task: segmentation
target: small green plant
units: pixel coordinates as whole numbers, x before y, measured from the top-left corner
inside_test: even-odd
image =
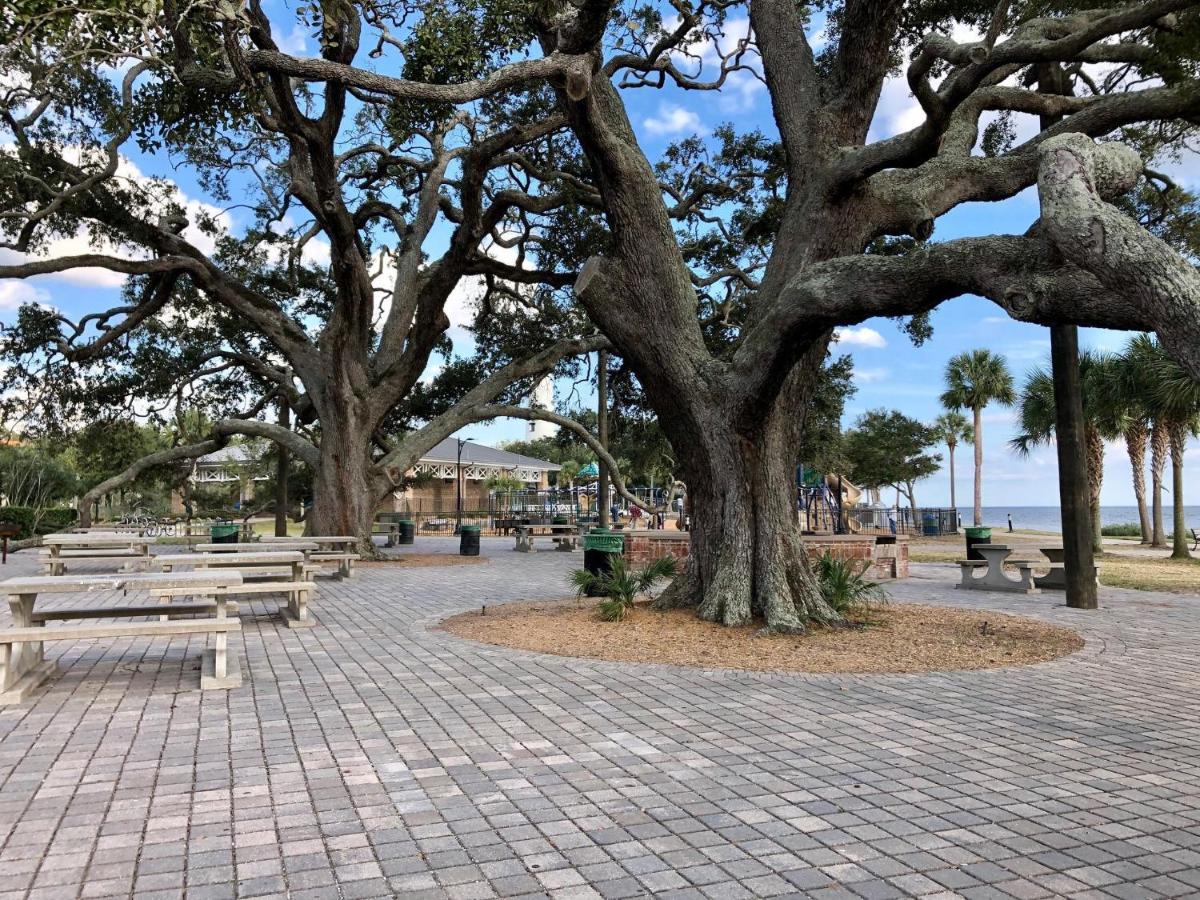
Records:
[[[600,594],[603,598],[598,602],[598,612],[604,621],[619,621],[624,619],[632,608],[636,597],[650,590],[659,579],[675,577],[676,569],[676,560],[669,556],[655,560],[638,570],[632,570],[621,556],[614,554],[610,556],[612,570],[594,574],[584,569],[574,571],[570,577],[580,598],[588,593]]]
[[[852,560],[838,558],[827,552],[815,561],[813,569],[826,603],[841,616],[854,611],[869,611],[872,605],[887,602],[887,595],[881,586],[866,579],[864,574],[870,563],[858,565]]]

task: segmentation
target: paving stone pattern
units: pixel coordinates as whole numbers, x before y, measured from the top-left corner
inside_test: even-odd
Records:
[[[1075,657],[1021,669],[901,676],[762,675],[572,660],[486,647],[429,630],[445,614],[514,599],[559,596],[580,554],[513,554],[511,539],[483,539],[488,565],[404,570],[365,567],[354,581],[322,581],[315,629],[289,632],[260,600],[243,606],[243,687],[225,693],[197,691],[202,639],[56,643],[63,671],[44,693],[24,705],[0,710],[0,899],[93,897],[490,898],[760,897],[1115,898],[1200,896],[1200,701],[1198,697],[1200,598],[1102,590],[1103,609],[1092,614],[1065,610],[1059,594],[1030,597],[952,591],[953,567],[913,566],[914,578],[889,586],[895,598],[1023,612],[1081,627],[1089,644]],[[417,551],[454,552],[451,539],[421,538]],[[33,565],[19,553],[2,574],[22,574]]]

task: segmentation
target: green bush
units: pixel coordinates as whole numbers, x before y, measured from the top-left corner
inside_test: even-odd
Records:
[[[24,540],[34,535],[34,523],[37,518],[36,510],[23,506],[0,506],[0,522],[12,522],[22,526],[16,540]],[[56,532],[68,527],[75,522],[77,513],[74,508],[53,508],[41,511],[41,517],[36,530],[36,534],[47,534]]]
[[[1124,523],[1120,524],[1103,526],[1101,529],[1102,536],[1115,537],[1141,537],[1141,530],[1140,525],[1133,523]]]

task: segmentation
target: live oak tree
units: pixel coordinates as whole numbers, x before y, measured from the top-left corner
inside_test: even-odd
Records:
[[[1153,328],[1180,362],[1200,374],[1196,334],[1200,279],[1186,262],[1107,203],[1132,188],[1143,173],[1144,159],[1124,145],[1092,141],[1144,121],[1171,137],[1189,133],[1200,99],[1190,74],[1196,35],[1196,7],[1184,0],[1081,9],[1016,3],[931,5],[851,0],[829,6],[824,48],[817,52],[806,37],[805,8],[787,0],[752,0],[746,5],[754,37],[717,56],[717,70],[704,77],[676,53],[719,31],[731,4],[687,5],[663,27],[635,28],[622,19],[605,43],[597,21],[613,12],[602,2],[546,19],[539,38],[544,52],[589,51],[595,67],[586,94],[559,90],[559,104],[592,167],[610,235],[607,247],[590,259],[575,285],[582,304],[636,372],[674,445],[696,512],[689,565],[661,602],[696,606],[702,617],[734,625],[762,615],[773,630],[797,630],[810,620],[836,619],[815,589],[799,544],[791,495],[796,435],[802,433],[809,392],[834,327],[877,315],[918,316],[960,293],[981,294],[1021,321]],[[720,152],[697,160],[674,182],[662,185],[630,122],[618,83],[718,90],[734,69],[760,65],[779,133],[738,154],[745,165],[723,165]],[[1002,200],[1037,184],[1042,218],[1026,233],[928,243],[938,218],[964,202]],[[907,48],[906,78],[925,115],[921,125],[873,142],[867,136],[883,82],[900,61],[898,48]],[[985,154],[975,153],[988,115],[1061,112],[1063,120],[1018,145],[992,134]],[[714,279],[733,286],[736,335],[728,351],[710,353],[702,331]],[[704,234],[729,234],[748,247],[730,266],[705,265],[678,218]],[[1077,96],[1041,93],[1034,89],[1047,69],[1065,75]],[[915,240],[908,253],[866,253],[883,238],[907,235]],[[981,39],[963,45],[945,36],[954,23],[976,28]],[[738,216],[755,190],[766,193],[760,217]]]
[[[102,493],[150,468],[208,453],[237,433],[269,438],[315,471],[313,532],[359,534],[365,549],[376,504],[423,452],[462,425],[500,411],[511,386],[552,372],[561,360],[607,345],[586,326],[543,331],[541,344],[489,372],[447,408],[394,441],[380,429],[419,385],[448,328],[447,303],[468,277],[483,279],[482,293],[512,299],[528,284],[567,285],[572,274],[539,271],[528,263],[527,242],[537,239],[525,217],[548,214],[566,202],[553,168],[560,120],[547,109],[544,75],[578,78],[586,60],[532,61],[505,76],[463,89],[423,82],[477,76],[494,55],[514,48],[502,14],[490,29],[447,43],[434,15],[408,29],[402,4],[329,2],[297,11],[316,36],[320,56],[301,60],[279,50],[279,33],[290,34],[296,21],[273,22],[260,4],[96,4],[82,11],[31,0],[5,8],[0,99],[0,246],[6,253],[0,276],[18,278],[99,268],[132,277],[123,301],[73,320],[31,304],[7,337],[11,356],[40,356],[42,387],[76,392],[83,367],[98,368],[97,393],[179,403],[216,379],[234,387],[233,414],[218,418],[204,438],[156,452],[93,489]],[[250,213],[252,223],[235,237],[216,208],[185,208],[170,182],[138,175],[126,158],[133,145],[164,154],[195,171],[209,195]],[[379,55],[385,47],[399,50],[418,81],[372,75],[344,78],[357,58]],[[266,410],[286,402],[308,433],[265,420]],[[80,236],[93,252],[54,254],[53,241]]]

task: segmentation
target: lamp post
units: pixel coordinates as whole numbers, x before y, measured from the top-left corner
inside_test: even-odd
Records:
[[[456,524],[454,533],[457,535],[461,533],[462,503],[462,452],[464,445],[470,442],[471,438],[457,438],[456,485]]]

